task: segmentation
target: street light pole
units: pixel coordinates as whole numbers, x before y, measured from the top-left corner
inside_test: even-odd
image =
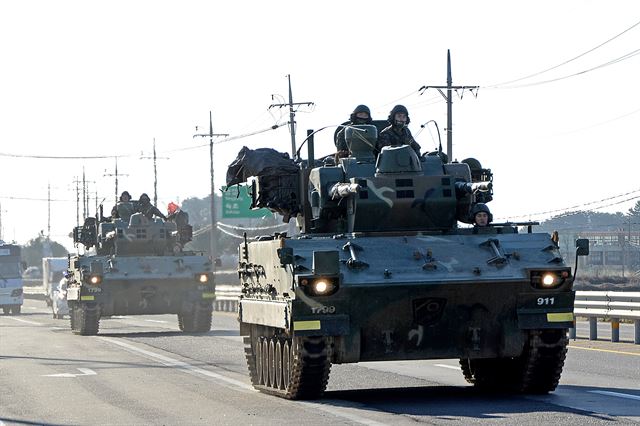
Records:
[[[214,136],[217,137],[226,137],[230,135],[226,134],[213,133],[212,118],[212,114],[210,110],[210,128],[208,134],[196,134],[192,137],[209,137],[210,141],[209,145],[210,167],[210,205],[211,215],[210,213],[211,221],[210,248],[210,253],[212,261],[215,265],[217,250],[215,238],[215,231],[217,228],[216,224],[215,201],[214,197],[215,193],[214,174],[213,149]]]

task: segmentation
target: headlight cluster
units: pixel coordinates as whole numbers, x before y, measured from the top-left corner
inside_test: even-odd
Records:
[[[326,296],[331,295],[337,292],[339,287],[339,277],[330,277],[315,276],[311,277],[303,277],[299,278],[299,285],[305,292],[308,296]]]
[[[195,280],[200,283],[203,284],[204,284],[208,283],[212,281],[212,278],[210,273],[199,273],[195,274]]]
[[[566,280],[570,277],[570,269],[564,269],[562,270],[550,270],[546,271],[542,270],[536,271],[530,271],[530,277],[532,286],[539,289],[554,289],[559,287],[564,284]]]
[[[98,285],[102,283],[103,279],[104,278],[100,275],[96,274],[91,274],[93,275],[88,275],[86,279],[85,277],[86,282],[93,285]]]

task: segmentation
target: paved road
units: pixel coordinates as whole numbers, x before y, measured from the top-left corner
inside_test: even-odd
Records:
[[[572,341],[561,384],[556,392],[545,396],[482,395],[464,382],[456,360],[369,363],[333,366],[326,398],[315,402],[288,401],[255,392],[249,384],[235,315],[224,313],[215,314],[214,330],[204,335],[186,335],[179,332],[175,316],[116,317],[102,321],[100,335],[93,337],[74,336],[70,333],[67,320],[53,320],[43,301],[26,300],[22,316],[0,316],[0,425],[69,424],[125,425],[146,424],[187,425],[208,424],[395,424],[503,424],[507,425],[572,424],[640,424],[640,346],[580,339]]]

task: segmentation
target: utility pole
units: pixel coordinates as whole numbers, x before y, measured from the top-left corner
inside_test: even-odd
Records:
[[[226,137],[230,134],[213,133],[212,118],[212,114],[210,110],[210,128],[208,134],[194,134],[192,138],[201,137],[209,137],[210,141],[209,147],[210,149],[210,196],[211,224],[210,247],[210,253],[213,264],[215,267],[216,251],[215,230],[217,229],[216,222],[216,217],[214,195],[215,197],[214,173],[213,150],[213,145],[214,137]]]
[[[452,144],[453,146],[452,137],[452,106],[453,102],[452,97],[452,90],[461,90],[460,99],[462,99],[465,91],[469,90],[476,98],[479,86],[453,86],[452,81],[451,66],[450,49],[447,52],[447,86],[437,86],[427,85],[423,86],[419,89],[421,96],[427,89],[432,88],[437,89],[438,91],[443,97],[447,103],[447,126],[446,130],[447,136],[447,151],[448,161],[451,162],[454,160],[452,154]],[[444,88],[446,91],[446,95],[443,91]]]
[[[80,194],[79,185],[80,181],[77,175],[74,179],[73,183],[75,183],[76,199],[76,222],[77,222],[76,226],[79,226],[79,212]]]
[[[83,218],[86,218],[87,216],[88,204],[87,206],[86,195],[87,191],[86,184],[85,170],[83,165],[82,184],[83,205]]]
[[[302,102],[294,103],[293,100],[291,82],[291,76],[287,74],[288,84],[289,102],[285,104],[273,104],[269,106],[269,109],[277,107],[280,108],[285,107],[289,107],[290,126],[291,142],[291,158],[295,160],[296,152],[295,127],[295,111],[294,107],[302,105],[311,106],[315,104],[312,102]]]
[[[130,176],[127,174],[119,174],[118,167],[118,159],[119,158],[115,157],[115,169],[114,173],[106,173],[106,169],[104,174],[102,175],[105,177],[114,177],[115,179],[115,201],[116,205],[119,200],[119,179],[118,181],[119,176]]]
[[[51,193],[50,188],[51,190],[50,181],[48,184],[48,205],[47,203],[48,209],[47,228],[47,238],[50,238],[51,222]]]
[[[157,205],[157,159],[169,159],[169,157],[157,157],[156,154],[156,149],[155,138],[153,138],[153,152],[152,157],[146,156],[141,156],[140,159],[151,159],[153,160],[154,182],[154,205],[158,206]]]

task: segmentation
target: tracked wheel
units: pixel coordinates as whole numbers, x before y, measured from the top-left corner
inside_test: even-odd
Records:
[[[210,331],[212,322],[212,313],[213,309],[211,303],[197,303],[191,312],[183,312],[178,314],[178,325],[181,331],[189,333],[193,333],[206,332]]]
[[[99,307],[94,304],[89,304],[84,303],[80,304],[76,304],[73,308],[71,315],[73,318],[71,321],[73,333],[81,335],[94,335],[98,334],[100,317]]]
[[[275,328],[254,326],[251,330],[251,335],[245,338],[245,354],[252,383],[255,388],[263,392],[289,399],[316,399],[321,397],[327,386],[331,366],[330,355],[330,340],[325,337],[300,337],[292,338]]]
[[[566,356],[568,342],[567,329],[530,330],[523,352],[519,357],[509,358],[477,359],[460,359],[460,365],[465,379],[480,389],[494,391],[502,391],[536,394],[543,394],[555,390],[559,381]]]

